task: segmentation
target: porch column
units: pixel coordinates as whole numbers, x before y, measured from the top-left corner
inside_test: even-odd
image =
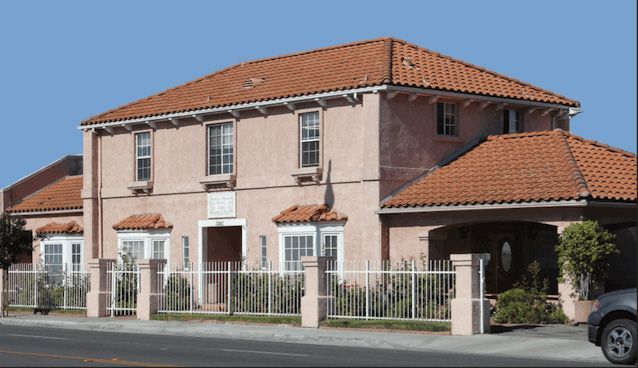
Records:
[[[326,318],[327,314],[327,298],[328,300],[326,281],[326,270],[328,261],[334,261],[334,257],[324,257],[306,256],[300,258],[304,268],[304,294],[301,300],[301,307],[302,327],[307,327],[318,328],[320,322]]]
[[[451,254],[450,257],[456,272],[455,276],[456,280],[455,287],[455,298],[451,300],[451,312],[452,322],[451,331],[452,335],[471,335],[480,333],[481,318],[483,321],[484,332],[489,332],[490,328],[490,304],[488,300],[483,297],[482,308],[482,316],[481,312],[480,278],[479,273],[480,261],[482,258],[486,266],[490,259],[490,254]]]
[[[145,259],[138,261],[140,282],[137,297],[137,318],[140,320],[150,320],[152,315],[156,313],[158,309],[160,288],[158,286],[158,271],[163,270],[167,261],[163,259]]]
[[[90,290],[87,294],[87,317],[104,317],[108,316],[107,307],[110,301],[110,294],[109,287],[110,287],[107,276],[107,268],[109,264],[115,264],[115,259],[91,259],[88,264],[90,275]]]
[[[575,296],[575,290],[571,281],[568,277],[565,277],[563,282],[558,282],[558,287],[559,301],[565,314],[570,320],[574,320],[576,317],[576,305],[577,299]],[[571,225],[571,222],[567,223],[559,223],[553,224],[556,228],[558,237],[560,237],[567,226]],[[558,268],[562,267],[559,263]]]

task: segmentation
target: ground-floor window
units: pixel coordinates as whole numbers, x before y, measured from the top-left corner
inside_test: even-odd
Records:
[[[165,259],[168,261],[170,253],[170,234],[167,232],[132,232],[118,232],[118,257],[120,261],[130,261],[135,262],[142,259]]]
[[[280,238],[280,262],[284,271],[302,270],[301,257],[318,255],[335,257],[337,261],[342,261],[343,257],[343,224],[331,224],[310,223],[301,225],[293,225],[285,224],[278,227]]]
[[[46,271],[51,275],[56,274],[60,275],[64,272],[74,271],[75,272],[84,270],[83,263],[83,254],[82,250],[83,240],[82,236],[50,236],[41,241],[41,260]]]

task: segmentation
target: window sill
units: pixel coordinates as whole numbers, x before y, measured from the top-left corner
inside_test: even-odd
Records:
[[[147,180],[149,181],[136,181],[132,183],[130,183],[127,187],[127,189],[131,190],[132,193],[137,195],[138,194],[143,193],[148,194],[152,191],[153,185],[153,181],[151,180]]]
[[[199,182],[205,190],[209,191],[210,190],[229,189],[233,189],[236,184],[236,175],[232,174],[221,174],[219,175],[210,175],[203,178],[199,180]]]
[[[433,139],[434,142],[438,142],[457,143],[462,143],[464,142],[463,138],[459,137],[459,136],[439,135],[435,135]]]
[[[317,184],[322,180],[322,175],[323,171],[321,167],[307,167],[305,168],[297,168],[295,172],[291,175],[295,180],[298,185],[309,182],[313,182]]]

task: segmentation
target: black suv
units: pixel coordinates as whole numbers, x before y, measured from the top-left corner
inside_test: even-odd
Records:
[[[638,345],[637,322],[637,288],[619,290],[601,295],[594,303],[591,313],[588,318],[588,335],[589,341],[601,347],[604,355],[611,362],[617,364],[636,364]]]

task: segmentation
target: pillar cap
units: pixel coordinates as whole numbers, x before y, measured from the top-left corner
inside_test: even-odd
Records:
[[[456,265],[478,265],[480,260],[483,259],[485,262],[489,262],[492,256],[488,253],[471,253],[469,254],[450,254],[450,260]]]

